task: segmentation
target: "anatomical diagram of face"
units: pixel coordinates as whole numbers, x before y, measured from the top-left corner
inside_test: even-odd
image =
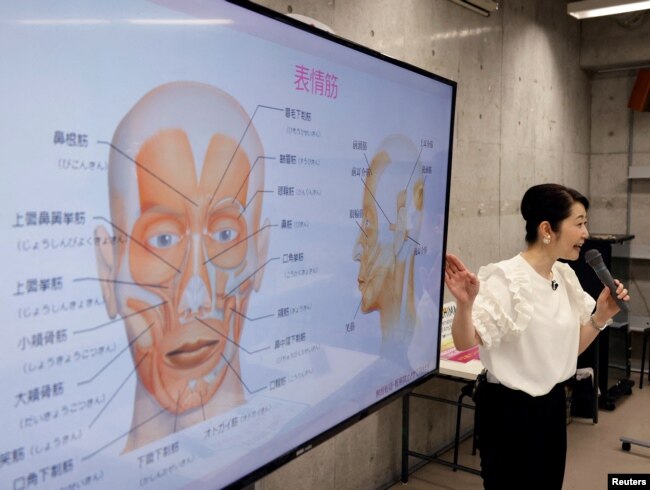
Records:
[[[415,302],[414,279],[415,252],[419,237],[422,220],[424,197],[424,183],[418,149],[409,138],[402,135],[393,135],[384,139],[371,160],[367,177],[365,178],[362,204],[363,216],[359,234],[353,252],[353,259],[359,262],[358,287],[361,293],[361,308],[362,313],[379,312],[382,338],[381,356],[402,361],[412,339],[417,319]]]
[[[109,160],[110,221],[96,229],[98,271],[109,317],[122,316],[137,376],[132,423],[124,451],[128,451],[224,412],[246,401],[241,380],[238,347],[251,294],[260,288],[268,246],[267,223],[261,224],[264,173],[263,148],[249,116],[232,96],[214,87],[196,82],[174,82],[157,87],[142,97],[123,118],[113,136]]]

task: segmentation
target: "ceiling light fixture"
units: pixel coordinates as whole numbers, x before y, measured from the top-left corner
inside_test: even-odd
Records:
[[[475,12],[487,17],[492,12],[498,10],[499,4],[498,0],[449,0],[453,3],[464,7]]]
[[[584,0],[573,2],[567,4],[567,13],[572,16],[578,19],[585,19],[594,17],[612,15],[641,10],[650,9],[650,0],[638,0],[634,1],[628,0]]]

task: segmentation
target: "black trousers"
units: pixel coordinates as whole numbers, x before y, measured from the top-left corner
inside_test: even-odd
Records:
[[[546,395],[534,397],[520,391],[510,389],[500,384],[484,383],[479,389],[476,397],[475,428],[477,435],[477,446],[480,452],[481,462],[481,473],[485,490],[525,489],[561,490],[564,476],[567,446],[566,425],[566,397],[563,383],[558,384]]]

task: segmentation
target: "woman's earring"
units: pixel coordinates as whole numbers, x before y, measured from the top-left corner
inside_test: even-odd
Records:
[[[549,245],[551,242],[551,236],[549,235],[545,235],[543,239],[543,243],[546,245]]]

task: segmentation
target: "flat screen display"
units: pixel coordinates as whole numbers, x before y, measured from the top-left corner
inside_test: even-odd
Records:
[[[385,402],[438,369],[442,263],[445,242],[455,91],[454,83],[253,5],[201,0],[116,0],[109,2],[23,0],[0,5],[0,98],[2,263],[0,375],[0,488],[12,489],[221,488],[250,480]]]

